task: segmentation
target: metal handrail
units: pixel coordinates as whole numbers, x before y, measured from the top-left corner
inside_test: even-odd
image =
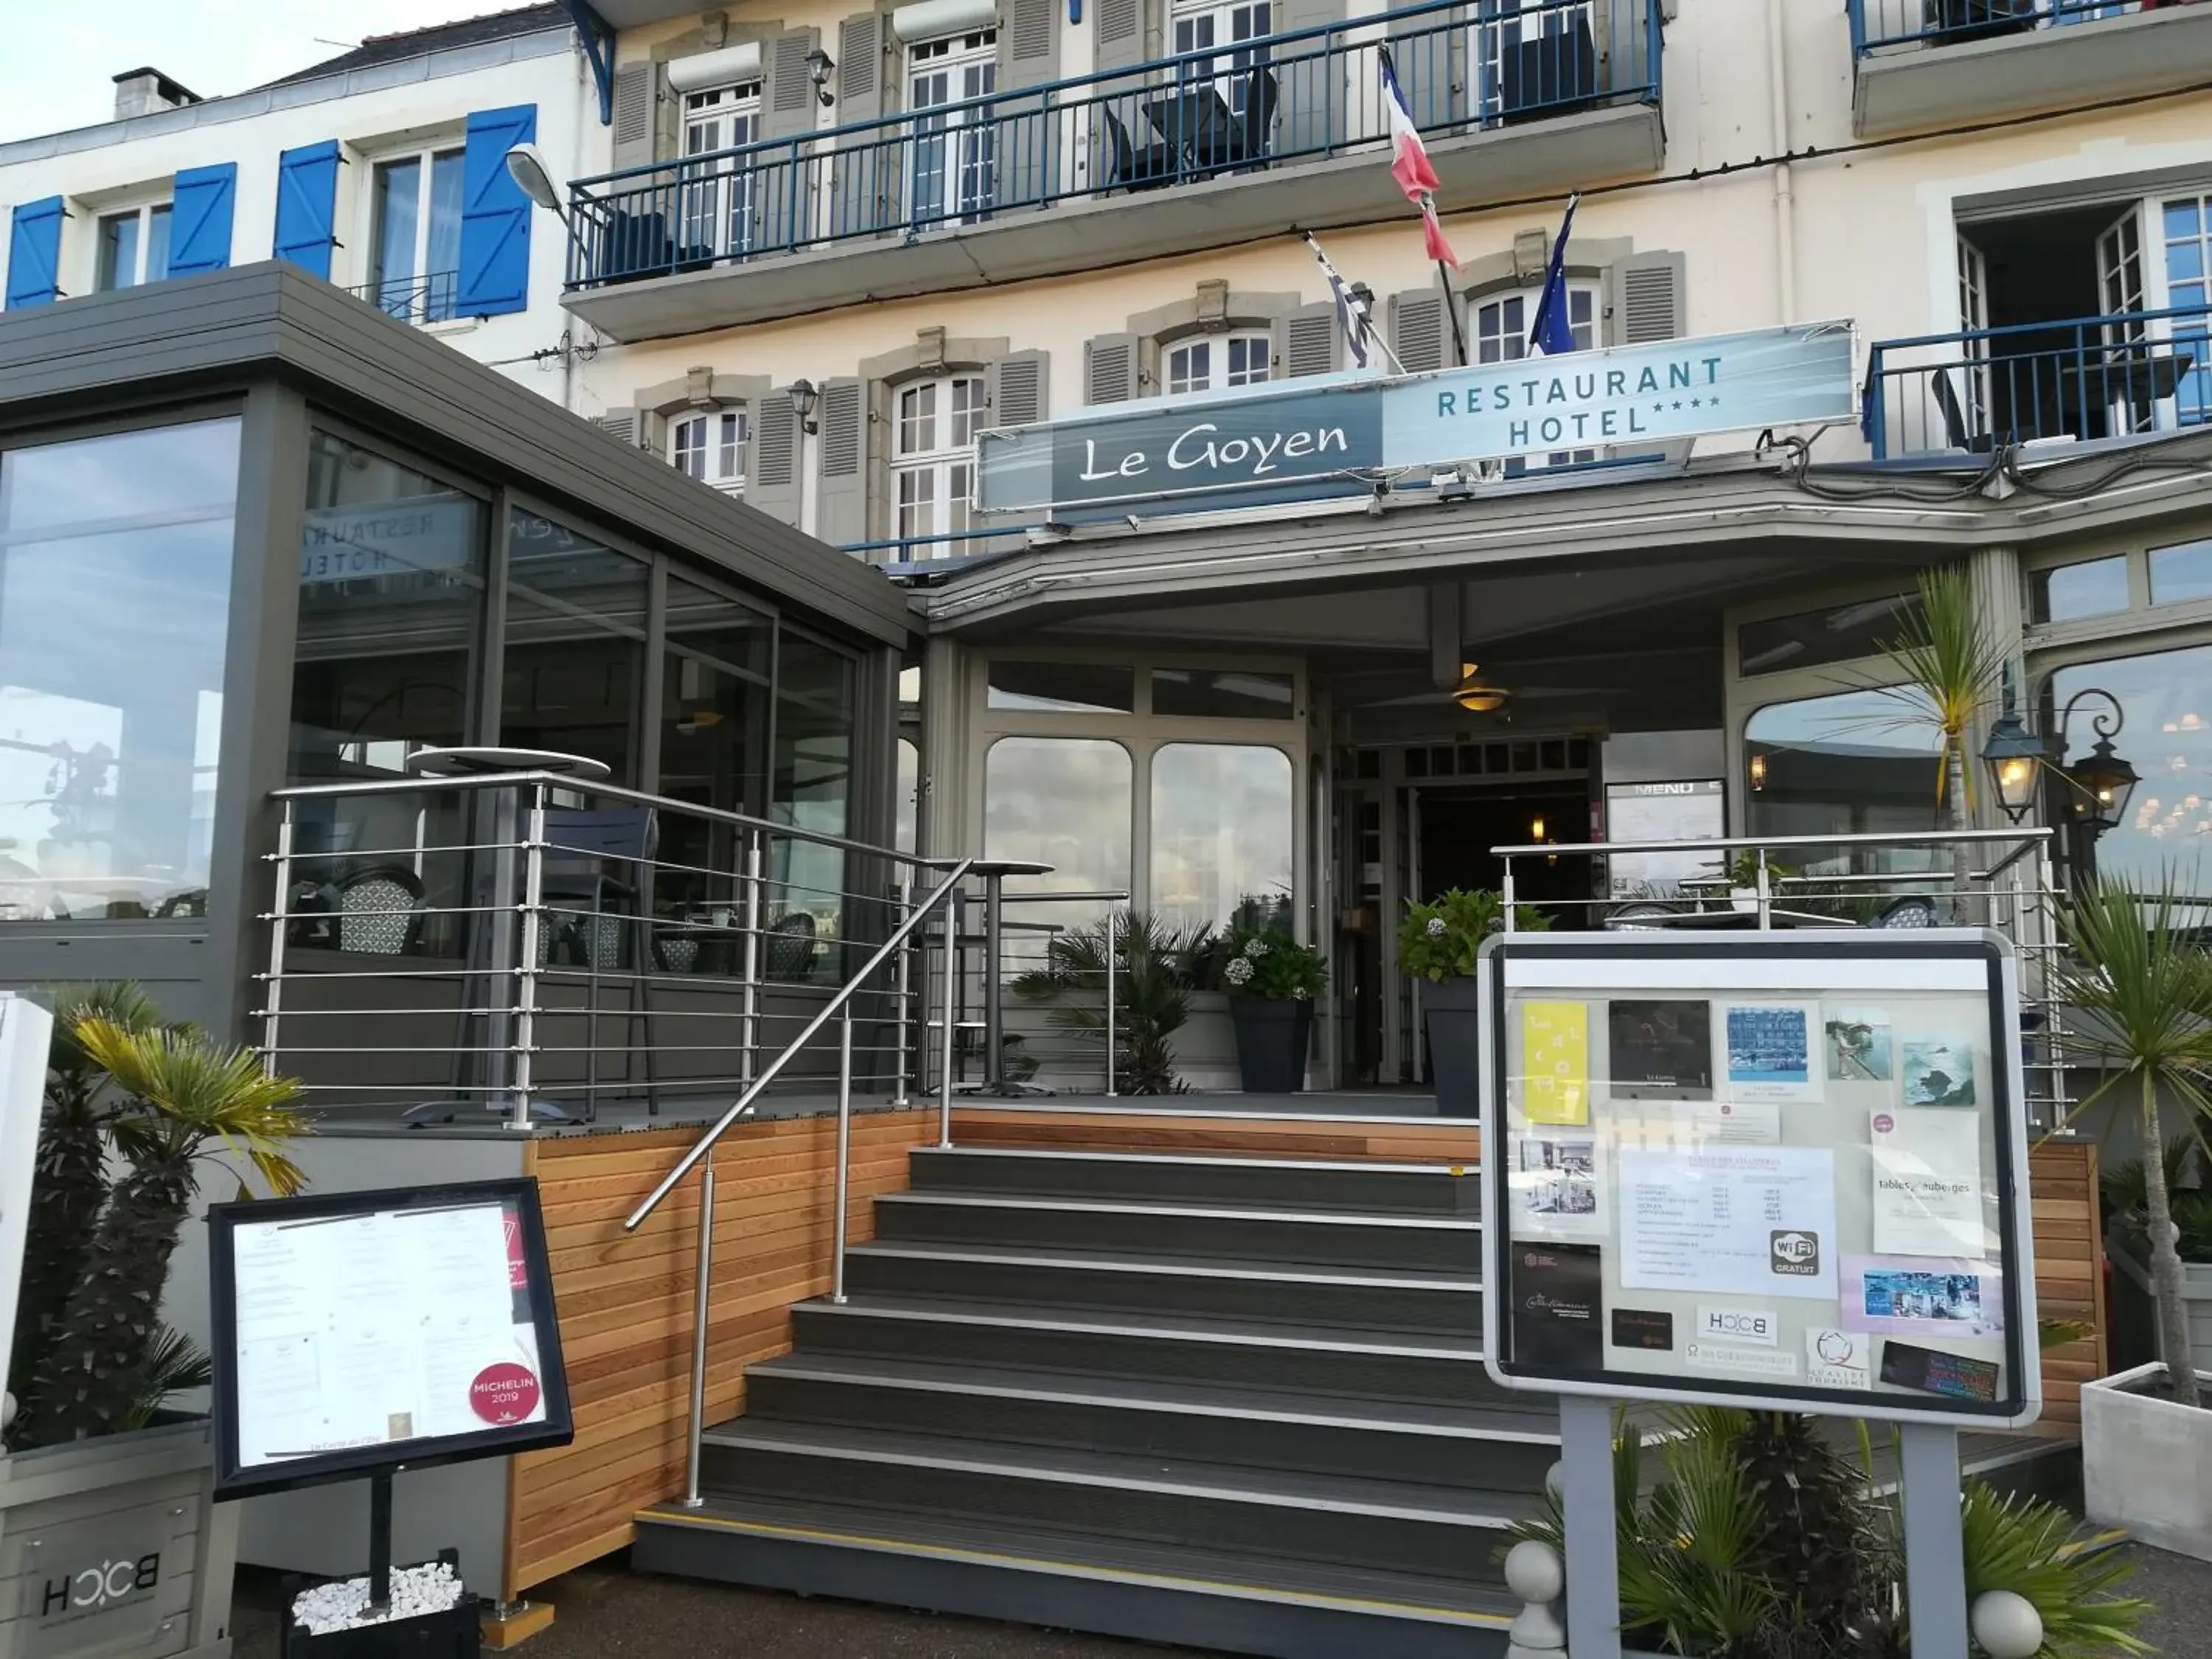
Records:
[[[1490,852],[1499,857],[1644,852],[1859,846],[1933,845],[1997,841],[2048,841],[2056,834],[2048,827],[1916,832],[1850,832],[1825,835],[1810,835],[1577,843],[1539,843],[1494,846]],[[1899,876],[1917,878],[1922,872],[1897,872]]]
[[[2102,21],[2142,10],[2141,0],[2028,0],[2002,11],[1991,6],[1977,15],[1961,8],[1956,21],[1928,21],[1931,11],[1919,0],[1895,7],[1899,21],[1890,21],[1891,3],[1870,0],[1877,14],[1870,26],[1867,15],[1869,0],[1846,0],[1854,57],[1863,57],[1875,49],[1912,44],[1932,45],[1979,40],[1990,33],[2030,28],[2043,23],[2064,26]],[[1920,15],[1920,27],[1911,27],[1902,20],[1914,12]]]
[[[722,1134],[755,1103],[762,1092],[832,1018],[848,1009],[854,995],[908,938],[937,907],[956,895],[975,860],[966,857],[957,860],[942,884],[915,908],[872,953],[868,961],[840,988],[803,1029],[762,1071],[732,1105],[709,1127],[623,1224],[626,1231],[633,1231],[650,1216],[678,1183],[709,1153]],[[841,1082],[840,1121],[842,1139],[849,1113],[849,1069]],[[836,1242],[836,1254],[842,1262],[843,1242],[842,1230]],[[838,1176],[842,1193],[845,1172],[841,1160]]]

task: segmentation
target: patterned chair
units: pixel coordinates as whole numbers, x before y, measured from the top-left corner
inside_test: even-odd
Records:
[[[386,956],[411,955],[418,945],[424,921],[424,884],[410,868],[380,864],[349,872],[339,884],[337,905],[338,947],[344,951]]]

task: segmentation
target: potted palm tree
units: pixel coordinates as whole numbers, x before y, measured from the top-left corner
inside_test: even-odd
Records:
[[[1188,1091],[1176,1068],[1175,1035],[1188,1023],[1198,980],[1193,960],[1206,941],[1206,930],[1179,931],[1150,915],[1117,911],[1097,924],[1054,935],[1042,965],[1016,977],[1010,987],[1017,998],[1049,1006],[1048,1021],[1082,1045],[1103,1049],[1110,1030],[1113,1038],[1115,1087],[1121,1092],[1141,1095],[1181,1094]],[[1113,1018],[1109,1023],[1104,1002],[1110,983],[1114,1000]],[[1110,952],[1115,972],[1107,972]]]
[[[1224,942],[1219,979],[1229,998],[1243,1090],[1249,1093],[1296,1093],[1303,1091],[1311,1036],[1315,1001],[1327,985],[1328,968],[1322,954],[1278,929],[1255,930],[1232,929]]]
[[[2212,1414],[2201,1411],[2200,1376],[2194,1364],[2160,1112],[2166,1102],[2193,1115],[2212,1111],[2201,1080],[2212,1071],[2212,963],[2167,892],[2142,892],[2121,881],[2107,879],[2084,886],[2059,914],[2065,956],[2053,970],[2054,994],[2073,1012],[2073,1042],[2104,1065],[2106,1079],[2075,1108],[2075,1115],[2109,1095],[2137,1109],[2142,1150],[2144,1231],[2161,1359],[2087,1384],[2081,1400],[2085,1504],[2089,1517],[2124,1525],[2145,1541],[2212,1561],[2212,1483],[2193,1477],[2196,1468],[2212,1468]],[[2177,1477],[2176,1445],[2195,1446],[2194,1461]]]
[[[1400,970],[1422,981],[1431,1076],[1440,1115],[1473,1117],[1478,1115],[1480,1066],[1474,972],[1482,940],[1504,927],[1505,912],[1503,894],[1490,889],[1450,889],[1425,903],[1408,903],[1396,935]],[[1514,926],[1516,931],[1547,931],[1549,918],[1525,905],[1515,906]]]
[[[209,1157],[234,1152],[274,1192],[296,1191],[301,1176],[282,1149],[297,1125],[285,1108],[297,1085],[267,1076],[250,1051],[224,1047],[189,1029],[161,1026],[144,999],[122,987],[64,994],[50,1064],[25,1281],[37,1289],[11,1368],[20,1395],[0,1458],[0,1559],[30,1562],[18,1640],[44,1656],[196,1649],[218,1643],[228,1621],[236,1511],[215,1506],[206,1419],[161,1409],[171,1390],[206,1380],[204,1358],[160,1321],[169,1265]],[[40,1540],[34,1561],[16,1540]]]

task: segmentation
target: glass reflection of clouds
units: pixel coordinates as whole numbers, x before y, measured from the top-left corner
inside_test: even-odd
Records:
[[[1154,914],[1174,927],[1291,926],[1294,830],[1291,762],[1284,750],[1270,746],[1176,743],[1159,747],[1152,758],[1151,896]]]
[[[1133,770],[1130,752],[1120,744],[1101,738],[1006,737],[993,744],[987,757],[985,789],[985,855],[989,858],[1040,862],[1054,867],[1046,878],[1010,880],[1007,890],[1123,891],[1131,883]],[[1018,913],[1023,921],[1078,926],[1097,920],[1109,907],[1096,902],[1066,905],[1023,904]]]
[[[2143,733],[2142,751],[2130,755],[2146,775],[2130,805],[2127,820],[2100,834],[2094,848],[2097,872],[2143,884],[2161,884],[2172,867],[2194,867],[2212,830],[2212,647],[2197,647],[2072,665],[2053,672],[2045,689],[2046,709],[2057,709],[2087,687],[2109,691],[2124,710],[2124,726],[2114,744],[2126,753],[2137,732]],[[2086,702],[2070,723],[2062,764],[2077,764],[2096,740]],[[2193,874],[2183,878],[2196,892],[2204,891]]]
[[[224,419],[17,449],[0,458],[0,916],[94,918],[157,914],[166,904],[204,908],[219,744],[238,457],[238,422]]]

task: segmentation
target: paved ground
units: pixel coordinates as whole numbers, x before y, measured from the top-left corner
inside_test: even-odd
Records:
[[[629,1574],[617,1559],[555,1580],[545,1595],[559,1609],[554,1626],[519,1650],[528,1659],[1194,1659],[1190,1650],[1075,1634]],[[2148,1547],[2130,1547],[2140,1566],[2128,1589],[2154,1602],[2159,1611],[2141,1633],[2170,1659],[2192,1659],[2212,1650],[2212,1565]],[[236,1659],[276,1659],[277,1576],[246,1568],[240,1573],[234,1631]]]
[[[558,1609],[554,1625],[516,1651],[526,1659],[1172,1659],[1190,1650],[1075,1634],[632,1574],[614,1560],[564,1576],[546,1587],[544,1597]],[[256,1569],[240,1569],[234,1628],[235,1659],[275,1659],[277,1650],[277,1575]]]

